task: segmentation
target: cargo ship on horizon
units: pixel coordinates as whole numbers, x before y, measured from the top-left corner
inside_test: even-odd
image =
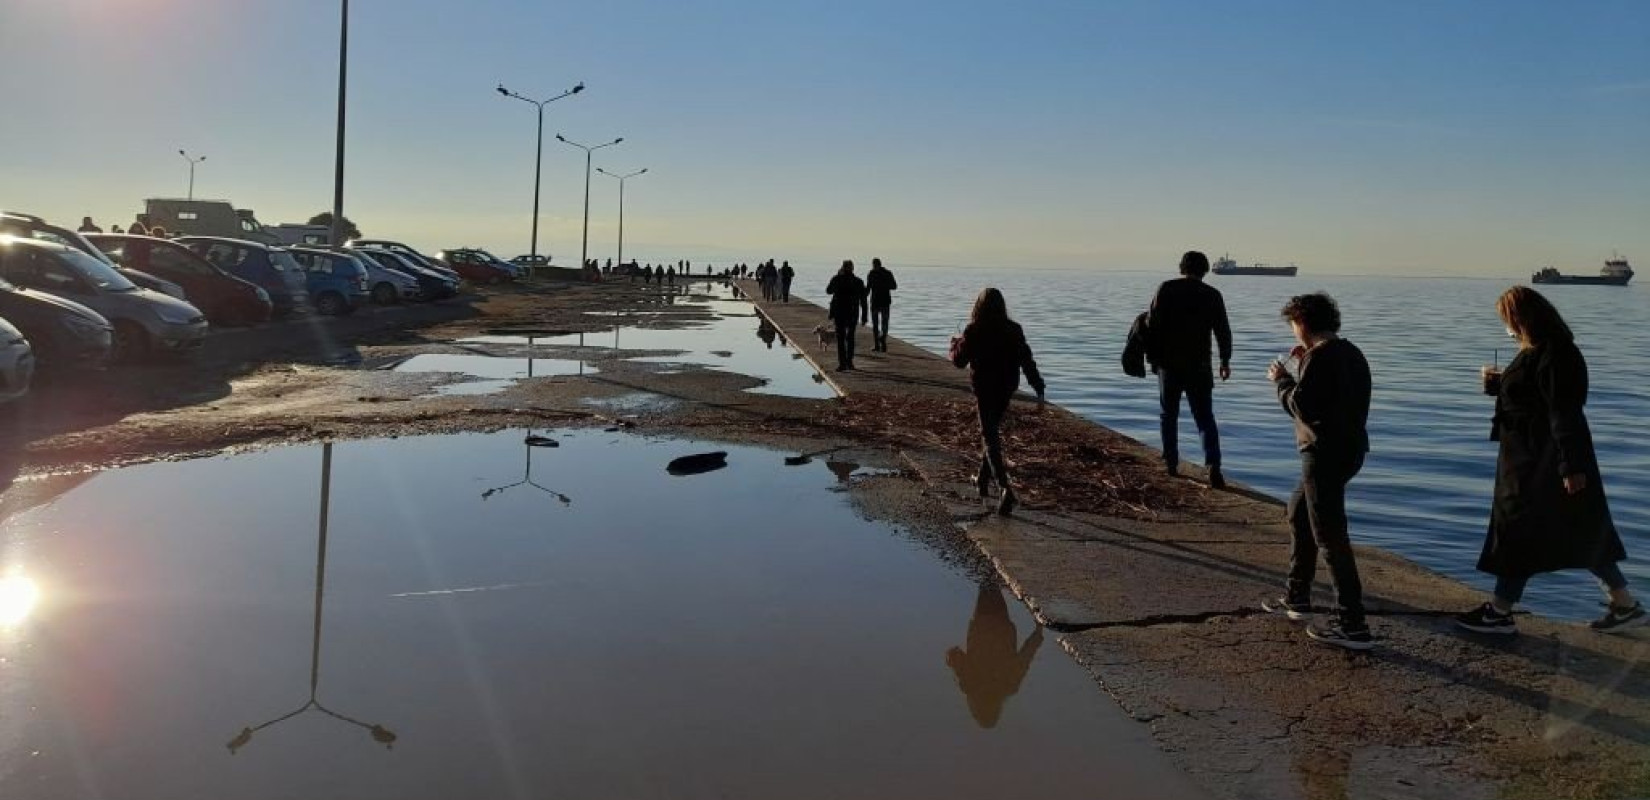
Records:
[[[1212,269],[1213,273],[1217,275],[1238,276],[1296,277],[1299,268],[1292,263],[1287,266],[1280,267],[1259,263],[1248,266],[1241,266],[1228,255],[1224,255],[1216,261]]]
[[[1550,266],[1536,272],[1531,277],[1532,283],[1550,285],[1593,285],[1626,286],[1634,276],[1634,272],[1626,259],[1618,254],[1605,262],[1603,269],[1595,276],[1575,276],[1562,274],[1558,269]]]

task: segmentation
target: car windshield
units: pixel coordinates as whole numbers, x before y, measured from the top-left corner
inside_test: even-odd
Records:
[[[137,286],[105,262],[77,250],[68,250],[57,254],[85,279],[101,290],[115,292],[128,292],[137,290]]]
[[[286,251],[272,251],[270,259],[272,265],[276,271],[300,271],[300,267],[290,253]]]

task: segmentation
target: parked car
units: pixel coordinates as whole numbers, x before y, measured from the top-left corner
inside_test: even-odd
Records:
[[[19,330],[28,339],[35,359],[41,370],[95,368],[103,365],[111,353],[114,329],[105,318],[86,306],[45,293],[14,285],[0,276],[0,315]]]
[[[441,299],[455,295],[457,283],[444,275],[419,266],[409,258],[389,251],[370,248],[350,248],[349,251],[365,263],[404,275],[418,283],[420,299],[429,300]]]
[[[465,279],[474,283],[495,285],[515,278],[514,268],[501,267],[490,255],[478,250],[465,248],[440,251],[435,257]]]
[[[307,311],[310,307],[308,283],[305,273],[285,249],[249,241],[215,237],[190,237],[175,240],[213,265],[264,290],[271,300],[276,315],[287,315]]]
[[[509,263],[522,267],[526,267],[530,268],[534,267],[549,266],[551,262],[550,256],[544,255],[536,255],[524,254],[510,259]]]
[[[114,360],[131,360],[150,352],[181,352],[199,347],[209,327],[206,318],[197,308],[187,302],[138,287],[101,260],[68,246],[36,240],[13,239],[0,242],[0,274],[12,283],[82,303],[104,317],[114,328]]]
[[[0,317],[0,404],[9,403],[27,394],[31,386],[35,365],[31,346],[23,333],[4,319]]]
[[[350,315],[371,301],[368,270],[356,259],[348,254],[330,250],[294,249],[290,255],[300,266],[307,281],[311,301],[318,313],[325,315]]]
[[[182,286],[187,299],[206,314],[210,323],[216,325],[252,325],[268,321],[273,313],[274,305],[268,292],[257,285],[228,273],[179,242],[151,237],[125,234],[87,234],[86,238],[116,263],[166,278]]]
[[[478,248],[471,251],[509,274],[512,280],[526,276],[529,272],[526,268],[516,265],[489,252]]]
[[[72,247],[104,261],[140,287],[160,292],[181,300],[187,300],[185,290],[178,284],[157,276],[124,266],[109,259],[82,234],[74,230],[53,225],[38,216],[16,212],[0,212],[0,233],[26,238],[38,239]]]
[[[386,268],[375,261],[344,248],[308,247],[292,247],[291,251],[300,264],[308,268],[312,258],[329,257],[336,260],[344,260],[355,263],[365,271],[370,300],[377,305],[392,305],[402,301],[414,301],[422,298],[421,289],[416,279],[398,271]]]
[[[460,282],[464,279],[455,271],[435,258],[430,257],[403,243],[389,240],[374,240],[362,239],[350,242],[348,246],[358,248],[365,248],[387,250],[402,256],[412,261],[418,265],[445,275],[449,277],[456,282]]]

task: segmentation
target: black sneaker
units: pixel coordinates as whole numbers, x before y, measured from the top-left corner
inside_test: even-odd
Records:
[[[1269,614],[1281,614],[1292,620],[1300,621],[1310,618],[1311,608],[1309,602],[1294,602],[1285,597],[1276,597],[1263,600],[1260,607]]]
[[[1502,614],[1490,603],[1485,603],[1474,610],[1457,615],[1454,622],[1463,629],[1479,633],[1508,635],[1517,633],[1517,627],[1511,614]]]
[[[1313,640],[1351,650],[1360,651],[1371,650],[1374,646],[1374,639],[1367,625],[1348,626],[1341,622],[1335,621],[1309,625],[1306,630],[1307,636]]]
[[[1633,607],[1625,609],[1611,606],[1605,616],[1592,622],[1589,627],[1594,631],[1613,634],[1643,626],[1650,621],[1650,613],[1647,613],[1641,603],[1635,603]]]
[[[1180,474],[1178,464],[1166,464],[1165,466],[1166,474],[1170,477],[1179,477]]]
[[[1214,489],[1225,489],[1227,484],[1219,467],[1210,467],[1208,473],[1210,487]]]

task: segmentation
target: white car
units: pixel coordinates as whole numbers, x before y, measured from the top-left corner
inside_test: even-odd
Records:
[[[35,364],[30,344],[20,331],[4,319],[0,319],[0,403],[11,402],[27,394],[31,386]]]

